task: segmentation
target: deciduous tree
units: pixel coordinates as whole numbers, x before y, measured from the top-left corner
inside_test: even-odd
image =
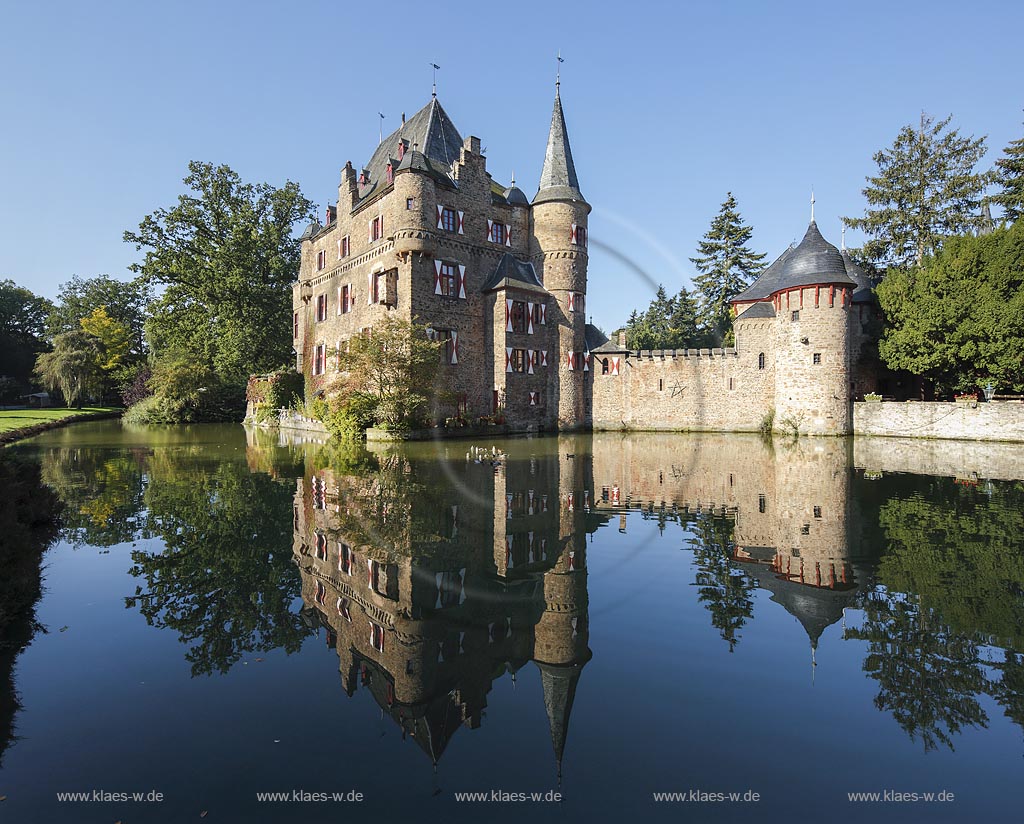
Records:
[[[75,406],[80,408],[84,399],[88,397],[98,397],[103,391],[103,376],[100,364],[102,355],[97,339],[80,330],[59,334],[53,341],[53,351],[40,354],[36,361],[35,374],[40,383],[50,390],[60,390],[68,407]]]

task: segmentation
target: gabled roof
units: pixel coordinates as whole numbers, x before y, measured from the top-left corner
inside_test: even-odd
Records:
[[[361,201],[386,187],[386,169],[389,162],[393,162],[393,169],[397,170],[394,159],[397,155],[399,139],[407,141],[409,150],[414,150],[426,159],[419,161],[428,171],[448,173],[453,163],[459,158],[463,140],[453,123],[435,96],[428,104],[403,123],[400,127],[384,138],[366,166],[370,181],[360,194]],[[410,155],[406,154],[400,166],[406,169],[405,161]]]
[[[508,287],[523,289],[549,294],[537,276],[532,263],[518,260],[510,253],[504,253],[494,271],[481,288],[482,293]]]
[[[580,190],[572,155],[559,93],[556,87],[555,100],[543,167],[538,192],[533,201],[535,203],[553,200],[585,201]]]
[[[789,248],[758,277],[751,286],[733,298],[733,302],[763,300],[780,291],[805,286],[820,284],[855,285],[855,281],[849,276],[842,256],[837,248],[825,240],[812,220],[800,244]]]

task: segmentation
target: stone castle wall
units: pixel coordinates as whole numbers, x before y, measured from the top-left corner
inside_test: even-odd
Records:
[[[990,441],[1024,441],[1024,402],[982,402],[973,407],[967,404],[935,402],[877,403],[858,402],[853,405],[853,430],[855,435]]]

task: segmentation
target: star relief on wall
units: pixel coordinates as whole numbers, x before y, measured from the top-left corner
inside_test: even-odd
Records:
[[[677,381],[671,388],[671,398],[675,398],[682,395],[684,390],[684,386]]]

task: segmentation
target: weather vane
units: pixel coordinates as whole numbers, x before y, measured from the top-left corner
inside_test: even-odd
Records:
[[[557,55],[556,76],[556,88],[560,86],[560,67],[561,63],[565,62],[560,53],[560,48]]]
[[[441,68],[438,64],[431,62],[430,64],[433,70],[433,78],[432,97],[436,98],[436,72]]]

